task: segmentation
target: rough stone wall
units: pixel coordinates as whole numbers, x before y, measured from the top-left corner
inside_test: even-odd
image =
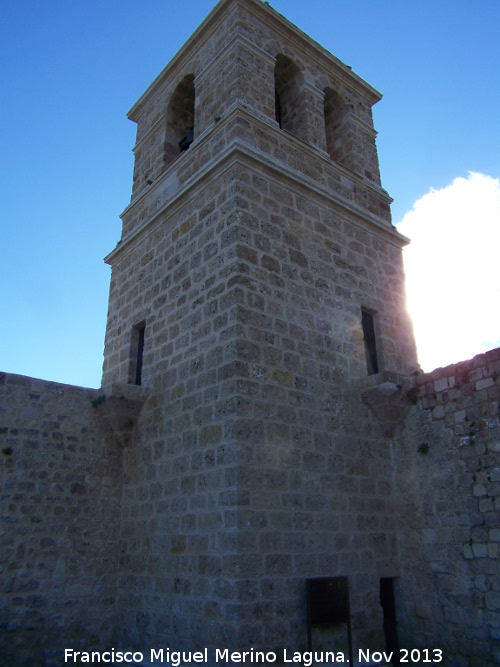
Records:
[[[238,244],[239,269],[238,328],[238,411],[230,427],[238,441],[240,463],[235,481],[239,507],[232,551],[236,555],[227,561],[228,572],[238,586],[230,591],[235,604],[230,618],[239,618],[239,636],[241,644],[273,647],[288,642],[305,646],[305,577],[349,575],[353,584],[352,606],[357,639],[362,646],[380,645],[381,613],[378,601],[379,577],[394,573],[395,537],[392,531],[392,502],[386,445],[360,402],[359,389],[348,384],[354,378],[367,375],[360,325],[360,302],[370,298],[365,290],[370,283],[381,287],[388,270],[380,254],[375,262],[372,236],[357,236],[349,221],[322,202],[298,193],[294,183],[249,169],[240,173]],[[336,260],[335,249],[348,253],[352,247],[351,263]],[[390,246],[375,241],[377,251],[391,253]]]
[[[500,415],[499,411],[500,353],[498,349],[421,377],[408,397],[415,405],[394,442],[393,456],[395,485],[400,511],[398,529],[401,551],[401,576],[398,595],[399,629],[403,645],[442,648],[449,665],[482,667],[500,663]]]
[[[32,667],[62,664],[61,651],[63,647],[99,646],[111,639],[113,631],[117,565],[116,552],[118,529],[121,471],[121,453],[103,439],[91,401],[96,398],[96,391],[0,372],[0,451],[2,494],[1,565],[0,654],[3,665],[28,665]]]

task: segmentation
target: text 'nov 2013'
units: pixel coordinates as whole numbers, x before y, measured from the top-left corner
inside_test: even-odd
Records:
[[[291,663],[289,667],[311,667],[319,662],[328,665],[335,663],[350,663],[344,652],[334,651],[293,651],[285,648],[279,654],[274,651],[261,651],[251,648],[246,651],[233,651],[226,648],[216,648],[209,654],[208,647],[198,651],[175,651],[168,648],[152,649],[146,655],[139,651],[123,651],[112,649],[105,651],[76,651],[72,649],[64,649],[64,662],[83,664],[89,663],[118,664],[122,663],[146,665],[148,658],[150,664],[164,663],[174,667],[183,667],[191,663],[202,663],[206,664],[217,663],[227,664],[242,663],[256,663],[271,665],[276,662]],[[400,649],[398,661],[402,664],[419,664],[423,663],[438,664],[442,662],[443,658],[441,649]],[[382,651],[360,650],[358,650],[358,664],[385,664],[392,661],[394,654]]]

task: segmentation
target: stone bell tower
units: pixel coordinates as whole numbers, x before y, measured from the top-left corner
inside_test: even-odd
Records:
[[[207,647],[304,649],[306,645],[305,579],[323,576],[349,576],[354,645],[383,647],[382,612],[379,602],[379,579],[398,575],[391,468],[386,433],[360,396],[366,389],[410,371],[416,362],[414,339],[406,313],[401,248],[407,242],[391,224],[389,195],[381,188],[371,109],[381,95],[337,59],[260,0],[222,0],[128,113],[137,126],[132,200],[124,212],[122,238],[106,260],[112,267],[103,385],[120,385],[124,398],[140,396],[143,404],[134,435],[123,449],[124,470],[117,605],[124,634],[135,643],[185,649]]]

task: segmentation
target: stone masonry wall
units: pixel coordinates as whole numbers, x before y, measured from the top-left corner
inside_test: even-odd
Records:
[[[410,340],[398,352],[387,340],[404,342],[403,296],[397,270],[400,249],[359,227],[350,215],[285,176],[268,170],[264,178],[257,166],[240,171],[237,189],[240,214],[238,230],[239,284],[238,315],[238,412],[231,426],[239,446],[240,464],[235,482],[238,494],[237,532],[232,550],[241,557],[227,560],[228,574],[237,581],[231,615],[239,619],[238,630],[241,645],[274,648],[288,644],[305,647],[305,578],[317,576],[350,576],[355,646],[375,647],[383,642],[379,591],[380,577],[397,574],[397,553],[388,445],[362,403],[357,379],[367,375],[360,321],[362,304],[370,305],[380,314],[381,359],[390,367],[405,368],[413,362]]]
[[[200,636],[208,646],[305,645],[305,578],[348,574],[353,583],[352,603],[356,645],[381,647],[382,614],[378,600],[380,577],[397,574],[396,540],[388,445],[360,397],[357,381],[367,375],[360,308],[374,311],[381,367],[404,373],[415,364],[414,341],[405,308],[401,248],[404,240],[390,225],[389,198],[379,185],[332,162],[318,138],[319,124],[324,135],[323,89],[328,86],[340,89],[358,128],[372,128],[370,107],[379,96],[327,54],[286,26],[286,39],[274,13],[260,3],[245,0],[221,4],[219,16],[209,19],[202,39],[187,45],[130,112],[138,124],[135,198],[124,213],[122,241],[107,259],[112,269],[103,383],[128,381],[134,328],[145,325],[142,385],[150,392],[139,419],[136,443],[124,450],[124,478],[118,588],[119,625],[125,638],[139,644],[199,648]],[[190,71],[195,75],[195,139],[188,150],[163,171],[159,164],[164,109],[177,82]],[[298,64],[308,107],[305,141],[279,128],[274,116],[274,66],[280,52]],[[356,150],[375,157],[373,135],[369,149],[361,142]],[[157,167],[142,185],[149,155]]]
[[[2,665],[42,667],[62,664],[61,651],[64,647],[101,646],[113,637],[114,625],[118,527],[121,472],[120,451],[103,440],[91,401],[96,398],[96,391],[0,372],[0,450],[2,499],[0,564],[1,568],[0,651]]]
[[[195,141],[187,152],[183,153],[149,188],[148,193],[136,199],[123,213],[122,243],[169,204],[191,184],[194,176],[203,170],[210,169],[214,160],[232,148],[236,140],[242,142],[284,170],[298,172],[315,187],[336,196],[350,208],[358,211],[365,210],[383,225],[390,229],[390,199],[384,191],[370,186],[367,182],[342,168],[326,155],[318,152],[293,136],[262,120],[251,116],[243,107],[233,107],[225,117],[221,118],[208,134]]]
[[[421,376],[408,397],[415,404],[394,443],[393,455],[396,490],[400,508],[399,532],[401,553],[401,574],[398,597],[399,630],[402,644],[407,646],[436,647],[443,649],[447,665],[483,667],[500,663],[500,415],[499,411],[500,385],[500,350],[496,349],[473,359]]]
[[[380,577],[397,575],[397,552],[388,446],[360,398],[356,379],[367,375],[361,327],[361,304],[379,311],[380,359],[403,370],[414,361],[410,330],[404,339],[401,252],[383,235],[371,235],[331,201],[297,186],[297,182],[269,170],[264,179],[259,163],[242,153],[222,160],[184,196],[114,253],[107,336],[104,382],[126,382],[130,333],[137,322],[146,321],[142,385],[150,392],[139,421],[137,442],[125,449],[118,596],[119,622],[124,639],[144,648],[155,645],[199,648],[200,636],[208,646],[305,646],[305,578],[315,576],[349,575],[352,582],[352,604],[356,645],[375,648],[383,642],[381,609],[378,600]]]
[[[233,526],[236,500],[231,471],[237,466],[237,447],[226,425],[237,409],[236,388],[238,369],[236,336],[237,282],[236,230],[238,221],[235,203],[238,168],[226,164],[217,174],[199,181],[196,192],[190,191],[150,227],[135,244],[121,250],[113,264],[104,374],[105,381],[126,381],[128,348],[127,339],[136,321],[146,321],[142,385],[150,392],[139,419],[137,442],[124,450],[124,482],[118,587],[119,626],[123,631],[123,639],[141,646],[193,646],[202,639],[208,645],[225,645],[232,628],[222,611],[227,603],[226,581],[221,575],[221,561]]]

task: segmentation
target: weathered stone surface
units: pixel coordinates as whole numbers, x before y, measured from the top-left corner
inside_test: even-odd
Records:
[[[417,378],[412,395],[419,397],[393,442],[396,479],[395,491],[399,498],[399,540],[405,576],[401,577],[398,603],[405,616],[399,626],[400,638],[407,644],[417,642],[423,647],[428,638],[435,637],[435,646],[450,647],[449,664],[494,664],[494,643],[489,644],[487,635],[479,657],[470,629],[476,626],[476,615],[486,607],[488,615],[482,617],[481,626],[492,633],[500,622],[495,596],[486,592],[496,588],[499,576],[497,512],[494,508],[500,490],[496,488],[496,474],[500,454],[496,445],[496,434],[500,425],[498,387],[495,395],[487,396],[477,379],[483,382],[495,377],[496,371],[490,366],[487,355],[479,355],[472,360],[454,365]],[[422,619],[416,626],[412,619],[416,590],[434,609],[444,613],[442,620],[436,611],[427,621]],[[454,387],[454,394],[448,393],[442,403],[448,418],[444,421],[424,398],[436,389],[438,381],[440,388]],[[441,537],[428,549],[417,546],[426,542],[430,530]],[[481,592],[480,596],[465,602],[474,586]],[[471,391],[470,380],[475,378],[476,382]]]
[[[0,565],[2,572],[2,606],[0,616],[0,650],[2,665],[45,665],[43,654],[54,651],[60,665],[62,644],[77,646],[82,642],[93,642],[97,636],[106,642],[112,635],[116,598],[116,578],[118,566],[119,514],[122,470],[120,450],[103,436],[92,402],[99,396],[97,391],[8,374],[0,374],[0,465],[2,500]]]

